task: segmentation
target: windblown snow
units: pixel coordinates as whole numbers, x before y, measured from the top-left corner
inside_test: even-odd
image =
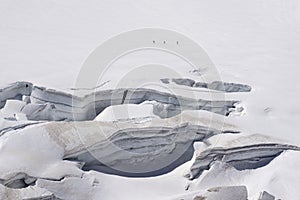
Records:
[[[99,1],[93,0],[81,1],[27,0],[2,0],[0,8],[0,156],[0,200],[40,200],[44,199],[67,200],[116,200],[120,199],[141,200],[267,200],[272,199],[299,200],[300,174],[300,126],[299,87],[300,45],[300,2],[295,0],[197,1],[168,0],[164,1]],[[174,55],[166,52],[147,49],[133,52],[112,63],[95,88],[78,88],[74,86],[82,65],[91,52],[102,43],[116,34],[145,27],[152,27],[173,30],[191,38],[203,48],[216,66],[220,80],[206,80],[209,69],[204,66],[195,66],[195,69]],[[161,65],[173,73],[160,70]]]

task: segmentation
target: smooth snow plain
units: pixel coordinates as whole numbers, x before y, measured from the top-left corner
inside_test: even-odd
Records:
[[[299,67],[300,63],[300,1],[294,0],[238,1],[234,0],[224,1],[182,1],[178,0],[156,1],[136,1],[126,0],[122,1],[94,0],[80,1],[30,0],[26,1],[16,0],[1,0],[0,13],[0,66],[1,72],[0,85],[6,85],[20,80],[55,89],[71,92],[82,64],[91,52],[104,41],[122,32],[145,27],[158,27],[177,31],[193,39],[204,49],[214,63],[223,81],[249,84],[252,88],[251,93],[225,94],[226,99],[241,100],[241,105],[246,109],[241,113],[224,119],[226,123],[233,124],[253,142],[274,140],[300,146],[300,105]],[[74,163],[62,160],[63,150],[47,138],[47,134],[34,132],[18,134],[18,130],[15,134],[8,133],[0,140],[0,171],[26,170],[35,176],[59,178],[67,173],[72,177],[57,185],[48,180],[39,180],[36,184],[51,192],[59,194],[62,199],[103,199],[107,200],[124,199],[191,199],[212,187],[242,185],[247,186],[249,199],[258,199],[259,193],[265,190],[280,199],[295,200],[300,199],[297,189],[300,185],[300,152],[287,151],[278,156],[267,165],[259,169],[238,171],[218,163],[198,179],[190,181],[184,177],[193,161],[189,161],[167,174],[148,178],[130,178],[110,175],[94,171],[84,172],[78,169]],[[132,70],[132,66],[155,63],[163,63],[185,75],[193,78],[198,77],[188,72],[190,67],[173,56],[160,52],[145,51],[134,53],[112,65],[105,79],[109,81],[103,88],[115,87],[122,76]],[[124,109],[133,116],[139,118],[144,117],[155,118],[151,112],[151,101],[142,105],[132,105]],[[232,142],[240,142],[239,136],[229,134],[212,137],[210,142],[216,146],[228,145]],[[95,119],[101,121],[114,121],[112,109],[121,110],[124,106],[120,108],[109,107]],[[126,84],[138,85],[141,79],[149,78],[149,82],[166,77],[171,74],[159,74],[154,70],[154,77],[142,76]],[[181,95],[188,88],[172,85],[168,86]],[[204,98],[208,95],[205,91],[197,90],[196,94]],[[204,144],[196,143],[195,148],[201,150]],[[9,110],[1,110],[1,115],[6,116]],[[157,88],[156,83],[147,87]],[[158,86],[160,90],[169,89]]]

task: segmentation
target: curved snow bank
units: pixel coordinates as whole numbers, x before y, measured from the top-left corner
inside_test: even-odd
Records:
[[[84,162],[83,170],[95,169],[99,171],[118,175],[145,176],[153,176],[167,173],[183,163],[191,159],[193,152],[193,141],[204,141],[217,134],[224,134],[230,132],[237,132],[235,127],[217,122],[211,123],[209,118],[202,118],[184,113],[173,117],[166,119],[153,118],[150,122],[136,123],[129,121],[101,122],[97,121],[75,122],[51,122],[34,125],[7,132],[0,137],[0,162],[5,164],[0,166],[0,184],[7,186],[3,193],[7,195],[15,195],[16,199],[23,197],[65,198],[70,199],[75,194],[67,193],[73,188],[83,184],[92,190],[90,199],[97,199],[93,188],[97,181],[90,180],[86,181],[81,178],[83,173],[81,162]],[[26,191],[32,188],[32,193],[23,194],[21,190]],[[67,192],[61,192],[61,188],[65,188]],[[16,191],[10,188],[23,188]],[[10,155],[14,155],[14,159],[11,159]],[[46,191],[42,195],[40,191]],[[224,129],[219,130],[220,126]]]
[[[190,174],[186,175],[190,179],[194,179],[199,177],[203,173],[208,170],[216,163],[220,162],[233,167],[238,170],[254,169],[262,167],[266,165],[275,158],[285,151],[288,150],[300,151],[300,147],[296,146],[291,143],[274,138],[258,134],[252,134],[242,133],[244,134],[239,134],[217,135],[209,139],[210,146],[198,145],[197,143],[194,162],[190,169]]]
[[[246,185],[248,192],[248,200],[258,200],[264,190],[276,197],[276,199],[297,199],[298,195],[298,187],[297,187],[300,183],[300,176],[298,172],[300,165],[300,151],[287,150],[282,153],[277,157],[272,160],[269,164],[261,168],[245,170],[241,171],[237,170],[233,167],[222,162],[218,161],[207,171],[203,172],[203,173],[199,178],[194,181],[190,183],[190,192],[197,192],[195,191],[206,189],[217,186],[240,185]]]
[[[168,84],[172,81],[174,83],[178,85],[182,85],[190,87],[199,88],[205,88],[210,90],[214,90],[224,92],[230,92],[228,93],[235,92],[250,92],[251,90],[251,86],[243,84],[231,83],[224,82],[220,81],[214,81],[209,83],[201,82],[197,82],[189,78],[171,78],[173,79],[163,78],[165,79],[160,79],[162,83],[167,84]]]
[[[72,95],[72,94],[36,86],[26,82],[17,82],[1,90],[0,108],[4,105],[7,100],[12,99],[22,100],[22,96],[30,96],[30,99],[26,98],[26,106],[25,104],[19,112],[26,115],[29,120],[72,121],[92,120],[106,108],[112,105],[131,104],[140,104],[146,101],[155,101],[158,103],[154,105],[154,114],[162,118],[166,118],[174,116],[185,110],[204,110],[223,115],[228,115],[235,106],[238,101],[215,101],[199,99],[194,99],[180,96],[151,89],[137,88],[106,90],[94,92],[88,94],[82,97]]]
[[[107,107],[112,105],[129,104],[139,104],[145,101],[156,101],[161,104],[171,106],[173,110],[177,110],[174,114],[170,112],[165,116],[160,117],[171,117],[181,112],[181,110],[205,110],[224,115],[228,115],[231,109],[237,101],[213,101],[198,99],[193,99],[162,92],[156,90],[140,88],[134,89],[124,89],[106,90],[88,94],[83,97],[73,96],[72,95],[48,89],[38,87],[34,87],[31,96],[31,103],[44,104],[48,103],[54,106],[47,108],[47,113],[51,112],[53,117],[58,117],[54,120],[89,120],[93,119]],[[34,119],[43,118],[42,112],[39,116],[30,116]]]
[[[7,99],[15,99],[22,100],[22,97],[30,95],[32,90],[33,84],[28,82],[18,82],[10,84],[9,85],[3,88],[0,88],[0,108],[2,108],[5,104]]]
[[[226,131],[217,129],[205,126],[199,124],[198,118],[179,116],[164,120],[160,119],[153,119],[149,125],[149,122],[138,124],[126,121],[121,121],[112,123],[106,122],[87,122],[65,123],[55,123],[45,124],[44,128],[48,131],[52,138],[59,143],[65,146],[65,159],[80,161],[85,163],[83,169],[93,169],[108,173],[130,176],[152,176],[166,173],[185,162],[191,159],[193,154],[193,141],[205,141],[214,135],[232,131],[232,127],[228,129],[224,128]]]
[[[64,149],[52,140],[49,136],[47,132],[40,128],[40,124],[32,128],[28,127],[19,131],[13,131],[1,137],[0,144],[0,163],[2,163],[0,169],[0,182],[5,185],[14,185],[15,180],[23,179],[27,180],[39,178],[52,179],[58,180],[67,175],[77,176],[81,176],[82,172],[78,168],[78,164],[67,161],[63,161]],[[15,155],[12,160],[11,155]]]
[[[186,114],[167,119],[153,119],[150,124],[147,122],[138,124],[126,121],[112,122],[99,122],[95,121],[79,122],[54,122],[44,123],[9,132],[1,137],[1,143],[0,162],[8,164],[0,168],[1,179],[7,181],[13,178],[18,173],[24,173],[31,177],[40,177],[58,179],[69,173],[81,173],[73,168],[78,168],[77,164],[61,160],[64,159],[85,163],[84,168],[109,172],[108,167],[113,168],[131,173],[139,173],[143,176],[150,176],[154,174],[142,174],[145,172],[150,172],[158,170],[157,174],[165,173],[171,170],[190,159],[193,154],[193,147],[192,145],[194,141],[205,141],[214,135],[234,131],[232,126],[224,125],[224,130],[218,130],[219,124],[210,124],[209,128],[204,120],[202,123],[198,118]],[[17,155],[14,160],[9,159],[11,154]],[[69,166],[68,172],[64,171],[65,166]],[[159,171],[161,168],[170,166],[163,171]],[[11,166],[17,166],[12,169]]]
[[[193,179],[201,175],[204,170],[208,170],[215,161],[220,161],[234,167],[236,170],[255,169],[267,165],[269,162],[286,150],[293,150],[300,151],[300,147],[290,145],[272,144],[257,144],[255,145],[243,146],[232,148],[213,148],[200,153],[196,158],[195,162],[192,166],[189,178]]]

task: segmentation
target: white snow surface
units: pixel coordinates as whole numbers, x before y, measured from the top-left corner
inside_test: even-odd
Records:
[[[253,88],[250,93],[226,94],[226,99],[241,100],[241,104],[245,109],[242,115],[231,116],[224,121],[236,126],[243,132],[248,133],[243,140],[250,140],[254,143],[259,142],[281,141],[288,144],[300,145],[300,105],[300,86],[299,82],[300,64],[300,2],[296,0],[247,0],[243,1],[231,0],[225,1],[171,0],[161,1],[133,0],[102,1],[92,0],[81,1],[55,0],[0,0],[0,86],[21,80],[33,82],[34,84],[71,92],[82,64],[91,52],[103,42],[117,34],[134,29],[148,27],[158,27],[177,31],[186,35],[194,40],[205,50],[216,66],[223,81],[247,84]],[[257,200],[260,191],[265,190],[280,199],[295,200],[299,199],[298,189],[300,185],[299,169],[300,165],[300,152],[286,151],[272,161],[266,166],[258,169],[240,171],[217,164],[207,171],[198,179],[190,181],[184,177],[193,161],[187,162],[170,173],[150,178],[128,178],[105,174],[93,171],[83,172],[72,162],[62,161],[63,150],[43,133],[34,131],[28,132],[26,128],[20,135],[17,131],[0,136],[0,178],[10,177],[9,172],[21,171],[44,178],[53,177],[58,179],[67,174],[71,176],[58,184],[42,179],[37,182],[38,186],[58,194],[63,199],[78,200],[82,199],[109,200],[122,199],[126,200],[153,199],[190,199],[212,187],[228,185],[247,185],[249,200]],[[135,53],[113,64],[109,74],[103,79],[109,81],[103,88],[115,87],[123,74],[142,64],[163,63],[191,78],[201,78],[189,73],[187,65],[172,56],[149,51]],[[119,119],[124,119],[128,114],[134,118],[153,117],[151,103],[141,105],[130,105]],[[229,145],[237,142],[235,135],[214,136],[210,141],[216,146]],[[116,108],[122,113],[123,105],[108,108],[95,119],[101,121],[114,121],[112,110]],[[20,104],[16,101],[8,101],[8,107],[0,111],[0,117],[9,116],[18,111]],[[170,85],[169,87],[181,94],[188,87]],[[140,79],[160,82],[156,78],[161,76],[148,77],[146,72]],[[204,97],[209,96],[205,90],[196,89],[197,96]],[[146,87],[168,90],[153,83]],[[0,126],[10,126],[8,121],[0,121]],[[140,80],[135,80],[129,84],[138,85]],[[195,144],[195,148],[205,148],[200,144]],[[187,184],[191,189],[185,191]]]

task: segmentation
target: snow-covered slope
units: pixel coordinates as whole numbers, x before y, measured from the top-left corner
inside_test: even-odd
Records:
[[[300,140],[299,74],[300,58],[300,4],[297,0],[197,1],[168,0],[164,1],[100,0],[74,1],[36,0],[0,0],[0,83],[0,122],[0,199],[31,199],[44,197],[50,199],[102,199],[106,200],[125,199],[218,199],[220,195],[231,200],[238,196],[242,199],[256,200],[262,197],[264,190],[279,199],[298,200],[300,156],[299,152]],[[145,50],[131,53],[114,62],[99,83],[95,94],[93,89],[83,89],[92,96],[75,97],[75,82],[82,65],[91,52],[103,42],[115,35],[126,31],[147,27],[157,27],[177,31],[191,38],[205,50],[215,65],[221,79],[225,84],[225,89],[219,86],[219,82],[204,83],[205,70],[195,70],[177,57],[164,52]],[[131,164],[142,163],[142,168],[157,166],[171,155],[177,157],[182,149],[190,149],[186,146],[192,147],[189,155],[161,173],[148,174],[138,177],[89,166],[99,164],[94,162],[93,153],[107,158],[109,167],[124,166],[130,168]],[[135,156],[131,154],[125,155],[115,149],[103,148],[110,142],[131,152],[138,151],[144,152]],[[185,104],[176,105],[175,95],[180,96]],[[125,99],[140,91],[132,103]],[[56,122],[60,120],[72,121],[80,118],[81,122]],[[168,70],[164,71],[158,66],[167,66]],[[141,168],[130,169],[137,172]]]

